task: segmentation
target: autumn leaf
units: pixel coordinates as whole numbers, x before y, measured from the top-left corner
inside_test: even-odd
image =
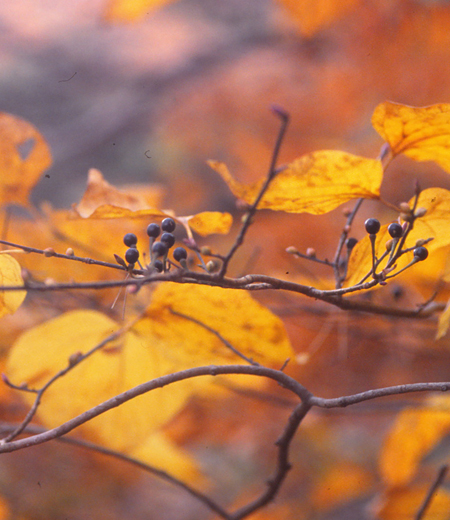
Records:
[[[24,284],[21,272],[21,267],[17,261],[11,256],[7,254],[0,254],[0,286],[20,286]],[[26,296],[26,291],[0,291],[0,317],[8,314],[12,314],[19,308]]]
[[[1,174],[0,189],[0,205],[11,204],[17,204],[25,206],[29,204],[29,194],[40,178],[43,172],[50,166],[52,161],[49,148],[45,140],[35,127],[28,122],[18,117],[5,113],[0,113],[0,170]]]
[[[426,214],[415,221],[413,229],[409,234],[405,244],[405,248],[412,247],[416,244],[417,240],[433,238],[431,242],[427,243],[426,247],[431,254],[435,251],[450,245],[450,222],[448,217],[450,210],[450,191],[440,188],[431,188],[420,192],[417,207],[426,209]],[[349,262],[348,276],[344,286],[351,286],[357,284],[372,268],[370,239],[366,235],[353,249]],[[384,253],[386,242],[391,239],[387,229],[388,225],[382,226],[376,237],[375,250],[378,258]],[[413,254],[409,253],[402,256],[397,262],[397,271],[405,266],[412,258]],[[442,273],[434,272],[435,278],[439,278]],[[410,199],[409,203],[411,208],[415,199]],[[423,268],[427,269],[426,260]],[[379,270],[386,265],[382,263]],[[416,270],[421,266],[411,268]]]
[[[448,301],[446,306],[443,312],[440,314],[438,324],[438,329],[436,335],[436,339],[440,339],[445,336],[447,332],[450,325],[450,301]]]
[[[375,199],[379,197],[379,190],[383,175],[382,165],[379,161],[360,157],[339,151],[318,151],[303,156],[291,163],[283,170],[275,176],[266,193],[259,204],[257,209],[269,209],[294,213],[309,213],[317,215],[329,212],[345,202],[352,199],[361,197]],[[249,204],[253,203],[261,189],[264,180],[246,185],[235,180],[229,172],[225,164],[215,161],[207,162],[216,172],[220,174],[234,195]]]
[[[393,426],[384,442],[383,448],[380,457],[380,472],[384,481],[390,486],[404,486],[412,480],[422,459],[450,430],[450,402],[448,396],[440,396],[429,400],[427,407],[405,409],[398,415]]]
[[[359,0],[278,0],[278,2],[286,8],[300,28],[303,35],[310,37],[317,33],[321,29],[329,25],[340,17],[346,12],[359,3]]]
[[[173,364],[167,361],[164,353],[152,348],[133,332],[128,332],[81,363],[49,387],[38,410],[39,419],[49,427],[55,427],[114,396],[139,384],[173,371]],[[24,333],[15,343],[10,353],[7,365],[8,378],[19,384],[26,382],[32,388],[41,387],[49,378],[67,366],[70,357],[78,352],[85,353],[119,328],[115,322],[100,312],[85,310],[69,312],[35,327]],[[148,436],[171,418],[184,404],[191,393],[190,382],[186,381],[165,389],[158,389],[136,398],[92,420],[80,427],[86,437],[114,449],[125,451],[136,449],[145,442]],[[35,395],[22,394],[31,404]]]
[[[109,22],[132,22],[143,18],[147,15],[166,4],[170,3],[174,0],[110,0],[104,13],[104,18]]]
[[[439,104],[426,107],[414,107],[388,102],[384,102],[376,107],[372,117],[372,124],[381,137],[388,142],[394,156],[402,153],[417,161],[435,161],[450,174],[450,104]]]
[[[201,285],[165,283],[157,287],[152,296],[152,301],[146,311],[145,317],[137,322],[132,329],[154,348],[165,352],[174,364],[184,368],[201,364],[216,363],[241,363],[242,359],[225,345],[215,334],[201,325],[205,325],[222,335],[233,347],[246,356],[258,362],[269,364],[277,363],[281,364],[294,355],[282,321],[255,300],[247,292]],[[201,323],[196,323],[178,314],[186,316]]]
[[[90,169],[88,173],[88,178],[87,187],[79,203],[73,206],[74,210],[83,218],[87,218],[93,215],[98,208],[103,208],[103,206],[124,208],[133,211],[158,207],[162,201],[162,189],[157,186],[152,186],[142,185],[138,187],[125,187],[121,190],[113,186],[105,180],[101,172],[96,169]]]
[[[407,488],[391,489],[384,493],[378,500],[377,513],[376,518],[380,520],[397,520],[401,519],[408,520],[412,520],[416,519],[421,506],[429,490],[430,486],[422,485],[417,485]],[[433,495],[431,503],[423,517],[424,520],[448,520],[448,513],[450,509],[450,493],[444,489],[438,489]]]

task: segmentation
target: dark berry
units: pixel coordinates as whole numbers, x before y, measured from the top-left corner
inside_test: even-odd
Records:
[[[147,230],[147,234],[149,237],[156,238],[158,237],[160,233],[160,229],[159,225],[155,223],[152,223],[148,225]]]
[[[403,233],[403,229],[401,225],[398,223],[394,223],[396,222],[392,223],[388,226],[388,231],[391,237],[393,238],[397,238],[401,237]]]
[[[158,257],[166,255],[168,250],[167,246],[163,243],[159,241],[156,241],[152,246],[152,252]]]
[[[138,260],[139,256],[139,251],[135,248],[130,248],[126,251],[125,256],[125,258],[128,263],[130,264],[134,264]]]
[[[380,229],[380,223],[377,219],[373,218],[370,218],[365,221],[365,228],[367,233],[372,234],[374,235],[378,233]]]
[[[167,218],[162,221],[161,226],[162,230],[166,232],[171,233],[175,230],[176,226],[176,225],[175,221],[171,218]]]
[[[346,244],[347,248],[349,251],[353,249],[357,243],[358,242],[357,239],[352,237],[347,239]]]
[[[160,260],[156,260],[154,263],[154,267],[156,271],[161,272],[163,271],[164,267],[163,262]]]
[[[130,247],[137,244],[137,238],[135,234],[131,233],[126,233],[123,239],[124,244],[129,247]]]
[[[173,256],[176,261],[180,261],[187,258],[187,252],[185,248],[181,247],[177,247],[173,252]]]
[[[160,240],[160,241],[164,243],[167,247],[167,248],[171,248],[174,244],[175,242],[175,238],[173,234],[171,233],[165,232],[161,235]]]
[[[421,246],[414,249],[414,257],[421,261],[425,260],[428,256],[428,251],[425,247]]]

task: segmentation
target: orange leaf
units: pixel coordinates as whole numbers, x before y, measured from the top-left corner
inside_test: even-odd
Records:
[[[108,5],[104,13],[104,18],[110,22],[132,22],[143,18],[151,12],[174,0],[110,0]]]
[[[412,107],[388,102],[384,102],[376,107],[372,117],[372,123],[375,129],[389,144],[394,155],[402,153],[417,161],[435,161],[450,174],[450,104],[439,104],[426,107]]]
[[[42,136],[33,125],[22,119],[6,113],[0,113],[0,170],[1,174],[0,189],[0,205],[13,203],[25,206],[29,204],[28,199],[31,190],[37,183],[42,174],[52,163],[49,147]],[[21,150],[21,146],[27,149]]]
[[[329,25],[358,3],[360,0],[278,0],[290,13],[295,21],[299,26],[302,33],[308,37],[312,36],[324,27]]]
[[[23,285],[23,279],[21,275],[21,268],[18,262],[14,258],[7,254],[0,254],[0,286],[14,286]],[[5,315],[14,313],[22,303],[26,295],[26,291],[0,291],[0,317]]]
[[[201,236],[206,236],[212,234],[227,234],[231,228],[232,222],[232,217],[229,213],[225,213],[208,211],[206,212],[202,212],[189,217],[185,217],[188,225],[192,229]]]
[[[268,189],[258,206],[258,209],[269,209],[297,213],[309,213],[317,215],[329,212],[349,200],[360,197],[375,199],[379,197],[379,190],[383,175],[383,170],[380,161],[361,157],[339,151],[319,151],[303,156],[291,163],[283,170],[275,176]],[[263,184],[264,180],[246,185],[235,180],[229,172],[225,164],[215,161],[208,161],[209,165],[220,174],[234,195],[249,204],[253,203]]]
[[[390,486],[402,486],[407,484],[413,479],[422,458],[450,431],[450,399],[446,396],[440,396],[429,400],[429,406],[422,408],[412,408],[403,410],[397,417],[393,427],[385,440],[380,459],[380,471],[384,481]]]

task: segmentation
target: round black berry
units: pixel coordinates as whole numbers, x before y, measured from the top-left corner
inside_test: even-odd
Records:
[[[158,237],[160,233],[160,229],[159,225],[155,223],[152,223],[148,225],[147,230],[147,234],[149,237],[156,238]]]
[[[135,234],[131,233],[128,233],[124,235],[123,241],[126,246],[130,247],[137,244],[137,238]]]
[[[425,247],[421,246],[414,249],[414,257],[421,261],[425,260],[428,256],[429,252],[428,251]]]
[[[393,238],[397,238],[401,237],[403,233],[403,229],[401,225],[397,223],[393,222],[395,223],[391,223],[388,227],[388,231],[391,237]]]
[[[177,247],[173,252],[173,256],[176,261],[180,261],[187,258],[187,252],[185,248],[181,247]]]
[[[126,251],[125,256],[125,258],[128,263],[130,264],[134,264],[138,260],[139,256],[139,251],[135,248],[130,248]]]
[[[167,246],[163,243],[159,241],[156,241],[152,246],[152,252],[158,257],[166,255],[168,250]]]
[[[175,242],[175,238],[173,234],[172,233],[164,232],[161,236],[159,240],[167,246],[167,248],[171,248],[174,244]]]
[[[161,226],[162,230],[166,232],[171,233],[175,230],[176,226],[176,224],[175,222],[171,217],[164,219],[161,224]]]
[[[352,237],[347,239],[346,244],[347,248],[349,251],[353,249],[357,243],[358,242],[356,238],[355,238]]]
[[[380,229],[380,223],[377,219],[373,218],[370,218],[365,221],[365,228],[367,233],[372,234],[377,234]]]
[[[154,263],[154,267],[156,271],[161,272],[163,271],[164,267],[163,262],[160,260],[156,260]]]

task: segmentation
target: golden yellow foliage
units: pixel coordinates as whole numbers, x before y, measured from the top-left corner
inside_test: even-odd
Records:
[[[49,148],[45,140],[35,127],[28,122],[18,117],[0,112],[0,205],[12,204],[28,205],[28,198],[31,190],[36,184],[44,171],[50,166],[52,161]],[[21,153],[21,145],[30,149]]]
[[[429,400],[428,406],[423,408],[412,408],[403,410],[397,417],[393,426],[385,440],[380,457],[379,467],[383,480],[390,486],[402,486],[408,484],[414,476],[421,460],[431,448],[435,446],[450,430],[450,401],[448,396],[440,396]]]
[[[54,427],[74,417],[119,393],[171,371],[173,366],[161,351],[152,347],[131,331],[118,338],[75,367],[48,389],[39,408],[39,419],[48,426]],[[119,328],[115,322],[100,312],[86,310],[69,312],[35,327],[24,333],[14,344],[7,363],[7,373],[11,380],[20,384],[25,381],[32,388],[41,387],[49,378],[68,365],[69,357],[79,352],[85,353]],[[110,448],[127,451],[137,448],[147,437],[175,414],[184,404],[190,393],[190,383],[186,381],[166,389],[158,389],[134,399],[90,421],[81,427],[86,437],[102,443]],[[34,400],[34,394],[24,394],[29,403]]]
[[[327,213],[349,200],[361,197],[375,199],[379,197],[379,190],[383,176],[383,170],[380,161],[361,157],[339,151],[317,151],[298,158],[275,176],[268,189],[258,206],[258,209],[269,209],[294,213],[309,213],[317,215]],[[263,180],[247,185],[236,181],[229,172],[225,164],[215,161],[208,161],[209,165],[220,174],[234,195],[252,205],[264,182]]]
[[[23,279],[21,273],[21,268],[18,262],[11,256],[7,254],[0,254],[0,286],[19,286],[23,285]],[[0,291],[0,317],[5,315],[14,313],[22,303],[26,295],[26,291]]]
[[[199,321],[218,332],[235,348],[248,357],[265,364],[282,363],[294,355],[282,321],[276,316],[252,298],[248,292],[201,285],[165,283],[157,287],[152,296],[152,301],[146,311],[145,317],[138,321],[133,328],[151,348],[164,352],[174,365],[185,368],[201,364],[235,362],[240,364],[243,360],[225,346],[221,340],[210,331],[190,320],[172,313],[174,311]]]
[[[354,6],[359,3],[359,0],[278,0],[289,12],[300,28],[303,35],[310,37],[317,33],[321,29],[329,25]]]
[[[417,161],[435,161],[450,174],[450,104],[439,104],[426,107],[412,107],[389,102],[384,102],[377,106],[372,117],[372,123],[375,129],[389,144],[394,156],[401,153]]]
[[[174,0],[110,0],[104,12],[104,18],[110,22],[133,22],[143,18],[150,13],[168,3],[172,2]]]
[[[426,246],[431,256],[433,252],[450,245],[450,221],[448,217],[450,209],[450,191],[440,188],[432,188],[422,191],[419,196],[418,207],[427,209],[425,215],[415,221],[413,230],[409,233],[404,248],[413,247],[417,240],[433,238]],[[372,266],[370,241],[367,235],[353,249],[349,262],[347,279],[344,285],[351,286],[357,283],[370,271]],[[380,230],[376,237],[375,250],[378,258],[385,252],[385,243],[391,239],[385,224]],[[397,271],[405,266],[412,258],[412,253],[401,256],[397,263]],[[432,273],[436,280],[443,275],[443,270],[439,270]],[[426,265],[427,259],[423,264],[425,269],[429,270]],[[414,199],[409,202],[411,208]],[[385,266],[383,262],[378,270]],[[412,268],[418,270],[418,265]]]
[[[377,514],[376,518],[380,520],[415,520],[419,510],[429,490],[429,486],[423,485],[418,485],[405,489],[391,489],[383,494],[380,498],[380,503],[377,508]],[[450,492],[439,488],[433,496],[432,501],[422,520],[447,520],[450,507]]]

